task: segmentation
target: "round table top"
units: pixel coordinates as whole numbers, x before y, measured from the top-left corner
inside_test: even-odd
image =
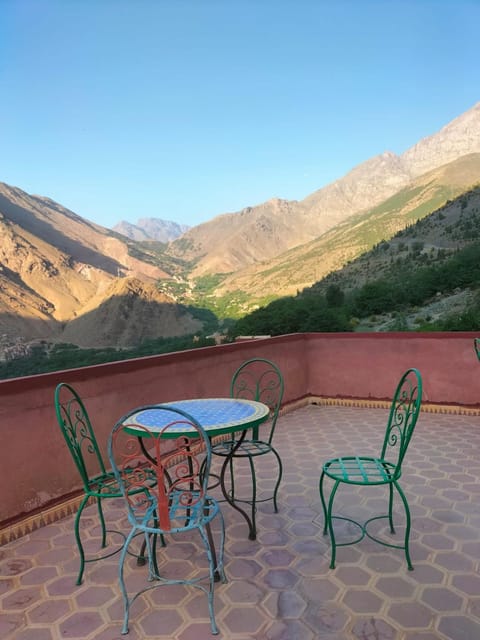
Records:
[[[200,424],[209,436],[232,432],[257,426],[266,420],[269,415],[269,407],[263,403],[246,399],[228,398],[200,398],[163,403],[162,405],[180,409],[188,414]],[[127,432],[142,435],[142,429],[135,430],[135,425],[146,428],[153,433],[162,431],[165,427],[177,419],[181,420],[182,416],[166,410],[147,408],[129,416]],[[177,437],[181,435],[190,435],[196,431],[184,423],[180,423],[169,426],[168,431],[161,433],[162,437]]]

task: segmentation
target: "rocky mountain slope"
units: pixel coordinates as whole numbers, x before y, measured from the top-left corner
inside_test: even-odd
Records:
[[[122,221],[113,227],[113,230],[130,239],[137,241],[145,241],[152,240],[164,243],[167,243],[174,240],[187,231],[190,227],[186,225],[179,224],[175,222],[154,218],[140,218],[135,225],[126,221]]]
[[[479,182],[480,176],[480,103],[436,133],[415,145],[401,156],[388,152],[364,162],[345,176],[299,202],[275,199],[240,212],[221,216],[188,231],[167,246],[152,240],[137,242],[84,219],[47,198],[31,195],[0,182],[0,345],[35,339],[74,343],[83,346],[129,346],[147,338],[182,335],[200,330],[201,322],[173,299],[182,291],[189,300],[196,276],[222,274],[213,294],[217,297],[236,295],[245,301],[245,313],[263,298],[295,293],[349,262],[381,240],[392,236],[398,229],[422,217]],[[143,219],[144,233],[155,233],[156,223]],[[158,281],[168,282],[171,295],[159,292]]]
[[[227,273],[274,258],[288,250],[313,240],[354,215],[376,206],[410,184],[418,177],[425,173],[468,154],[480,152],[480,102],[436,133],[420,141],[413,147],[400,156],[387,152],[370,159],[356,167],[345,176],[310,195],[302,201],[289,201],[274,199],[254,207],[249,207],[237,213],[225,214],[193,228],[171,244],[168,250],[170,254],[194,262],[193,276],[216,273]]]
[[[302,295],[325,294],[332,285],[341,289],[346,295],[373,281],[386,281],[393,277],[402,280],[405,274],[418,273],[420,269],[443,264],[458,256],[458,252],[468,247],[478,246],[480,242],[480,189],[479,185],[446,204],[413,225],[409,226],[386,241],[382,241],[372,249],[306,290]],[[401,314],[391,310],[362,319],[355,330],[370,331],[391,331],[400,329],[417,330],[420,325],[442,319],[453,314],[458,318],[480,302],[480,290],[464,284],[449,292],[437,291],[432,298],[410,308],[403,308]],[[459,277],[459,281],[465,283],[473,276],[471,268]]]
[[[142,284],[138,294],[155,301],[165,310],[168,301],[177,310],[175,302],[157,291],[155,281],[169,275],[151,261],[146,261],[132,256],[128,244],[107,230],[86,220],[48,199],[29,195],[19,189],[0,183],[0,336],[3,342],[36,339],[66,340],[91,345],[98,343],[95,333],[104,334],[105,322],[100,316],[95,329],[92,325],[81,335],[82,324],[77,321],[78,331],[67,330],[68,323],[88,312],[92,318],[96,309],[112,297],[112,289],[120,279],[130,278]],[[184,328],[183,323],[176,321],[170,330],[180,335]],[[198,326],[190,314],[186,314],[185,326]],[[118,334],[112,331],[108,344],[117,344]],[[153,327],[161,327],[156,335],[161,335],[165,325],[157,322]]]
[[[480,183],[480,154],[470,154],[427,173],[410,182],[408,186],[402,189],[376,207],[351,216],[311,242],[300,245],[277,257],[249,267],[227,276],[214,292],[218,297],[238,291],[248,294],[253,306],[256,299],[281,291],[283,295],[292,295],[326,276],[330,272],[340,269],[382,240],[389,238],[409,224],[424,217],[450,200]]]
[[[158,337],[172,337],[195,333],[202,330],[202,322],[195,318],[180,305],[174,304],[171,298],[160,293],[155,287],[136,278],[121,278],[113,281],[105,292],[101,303],[93,302],[82,309],[82,314],[67,323],[61,335],[61,341],[76,344],[81,347],[93,347],[97,348],[109,346],[122,347],[130,347]]]

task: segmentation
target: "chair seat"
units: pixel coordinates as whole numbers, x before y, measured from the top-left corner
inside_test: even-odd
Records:
[[[89,479],[89,490],[88,495],[101,498],[121,498],[123,495],[119,484],[113,472],[108,472]],[[145,491],[145,487],[143,485],[139,487],[134,484],[126,488],[129,495],[134,495]],[[151,474],[147,474],[148,478],[147,484],[151,487],[155,486],[157,480]]]
[[[399,478],[396,465],[381,458],[362,456],[351,456],[347,457],[341,457],[329,460],[323,465],[323,470],[326,475],[336,481],[359,485],[377,485],[390,483]]]
[[[88,484],[89,488],[89,495],[96,497],[122,497],[122,493],[119,485],[113,473],[106,473],[90,479]]]
[[[243,440],[241,444],[235,452],[234,457],[252,457],[265,454],[272,450],[272,446],[265,442],[257,440]],[[220,442],[212,446],[212,453],[216,455],[226,457],[230,455],[233,448],[239,443],[234,440],[225,440],[227,441]]]
[[[150,503],[142,517],[135,518],[134,523],[137,527],[147,531],[151,530],[161,534],[172,533],[178,533],[183,531],[187,531],[199,526],[205,526],[213,520],[219,511],[219,506],[217,501],[213,498],[209,496],[202,498],[198,492],[188,492],[188,501],[185,500],[185,492],[181,491],[173,491],[169,496],[169,512],[170,529],[161,530],[159,526],[153,526],[153,520],[157,517],[158,511],[157,503],[147,499]]]

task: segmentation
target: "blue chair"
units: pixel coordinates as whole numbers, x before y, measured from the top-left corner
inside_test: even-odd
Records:
[[[214,613],[214,581],[226,582],[223,566],[224,542],[224,519],[218,504],[207,492],[211,459],[211,448],[209,439],[200,424],[188,414],[178,409],[164,405],[152,405],[135,409],[121,418],[114,427],[108,442],[108,453],[112,468],[123,495],[131,527],[119,559],[119,578],[124,606],[124,618],[122,634],[128,633],[129,617],[131,605],[144,592],[162,585],[185,584],[197,587],[207,594],[212,634],[218,634]],[[208,575],[171,579],[159,574],[155,555],[155,541],[157,536],[167,537],[173,534],[183,534],[190,540],[194,531],[198,531],[206,551],[208,566]],[[138,533],[143,534],[148,558],[148,581],[152,582],[132,596],[128,595],[124,573],[124,564],[131,541]],[[148,427],[139,425],[133,416],[141,412],[154,413],[156,425],[160,414],[163,427],[153,432]],[[220,544],[216,551],[213,541],[211,523],[217,516],[220,523]],[[192,435],[178,435],[178,429],[188,430]]]

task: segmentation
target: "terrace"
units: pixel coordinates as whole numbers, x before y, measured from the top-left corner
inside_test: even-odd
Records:
[[[217,584],[215,609],[221,637],[236,639],[417,640],[467,640],[480,637],[480,414],[477,359],[473,349],[473,333],[452,334],[298,335],[254,341],[3,382],[0,423],[6,446],[2,455],[3,482],[0,491],[1,526],[0,569],[0,637],[18,640],[73,638],[120,639],[121,611],[116,555],[87,567],[82,586],[75,585],[78,562],[73,536],[73,513],[78,500],[78,480],[54,419],[52,390],[59,381],[71,382],[80,390],[94,419],[99,441],[106,440],[109,428],[122,412],[145,402],[228,394],[229,373],[245,358],[263,355],[279,363],[286,380],[286,405],[277,425],[276,445],[285,463],[278,515],[269,502],[259,506],[257,541],[248,541],[245,521],[227,505],[223,508],[227,526],[226,549],[227,584]],[[403,552],[364,540],[356,546],[338,548],[336,569],[330,570],[330,541],[322,535],[323,519],[318,489],[321,462],[334,455],[378,451],[383,435],[389,398],[400,374],[409,366],[418,366],[424,378],[424,406],[405,462],[402,485],[410,501],[412,516],[411,553],[415,571],[407,571]],[[144,595],[134,604],[128,638],[211,639],[205,595],[190,588],[165,586]],[[163,570],[180,574],[197,566],[198,541],[177,539],[158,553]],[[338,493],[337,509],[366,519],[377,509],[384,490],[371,488],[356,491],[351,486]],[[145,580],[146,569],[129,560],[127,582],[136,586]],[[106,517],[118,525],[126,524],[122,503],[109,504]],[[89,546],[95,549],[98,538],[94,508],[88,507]]]

